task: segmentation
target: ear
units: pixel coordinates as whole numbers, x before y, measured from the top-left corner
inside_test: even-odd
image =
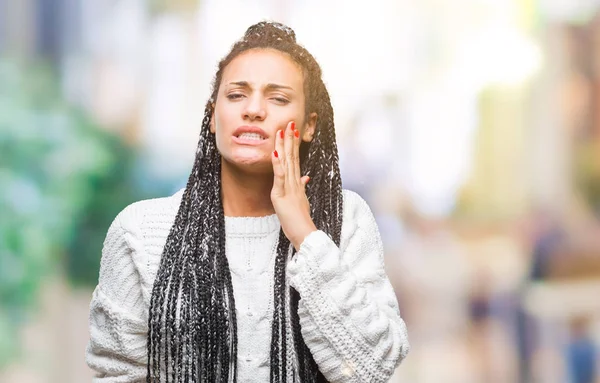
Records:
[[[304,130],[302,136],[302,140],[305,142],[311,142],[313,138],[317,124],[318,116],[316,112],[312,112],[309,116],[306,121],[304,126]]]
[[[214,104],[212,104],[212,111],[213,109],[211,116],[209,124],[210,132],[213,134],[217,133],[216,132],[214,121]]]

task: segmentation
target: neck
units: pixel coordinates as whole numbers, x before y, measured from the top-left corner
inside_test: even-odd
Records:
[[[221,183],[223,207],[225,216],[236,217],[260,217],[270,215],[275,213],[270,196],[273,184],[273,174],[259,174],[247,173],[221,159]]]

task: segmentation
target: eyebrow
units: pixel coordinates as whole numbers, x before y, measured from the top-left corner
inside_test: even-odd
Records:
[[[292,87],[284,85],[272,83],[270,83],[265,86],[266,91],[267,90],[274,90],[283,89],[294,90]],[[251,88],[251,85],[246,81],[238,81],[234,82],[230,82],[229,85],[234,85],[246,88]]]

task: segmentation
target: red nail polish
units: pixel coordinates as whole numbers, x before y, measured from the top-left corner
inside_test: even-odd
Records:
[[[294,131],[295,129],[295,122],[292,122],[291,125],[291,130]]]
[[[284,136],[284,131],[282,130],[280,130],[280,136],[283,140]]]
[[[273,153],[276,158],[278,158],[278,152],[275,150]]]
[[[299,136],[299,132],[300,131],[296,130],[294,132],[295,137],[298,138]]]
[[[306,183],[308,184],[310,180],[310,177],[307,177],[307,179]]]

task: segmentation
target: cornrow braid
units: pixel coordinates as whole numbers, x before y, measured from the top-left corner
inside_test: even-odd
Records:
[[[334,117],[329,95],[321,77],[321,69],[312,55],[303,47],[297,43],[294,31],[283,24],[272,22],[260,22],[248,28],[243,38],[234,44],[230,52],[219,64],[213,83],[211,96],[206,105],[195,160],[173,225],[168,235],[152,290],[148,321],[147,364],[147,383],[164,382],[235,382],[237,378],[237,323],[231,275],[225,251],[225,220],[221,195],[221,157],[217,149],[215,137],[210,131],[210,122],[224,69],[238,55],[252,49],[274,49],[289,55],[303,69],[307,116],[314,111],[319,117],[312,142],[302,142],[300,148],[301,171],[312,178],[306,189],[312,218],[317,228],[328,234],[336,244],[340,244],[343,205],[338,153],[334,127]],[[301,335],[298,315],[299,293],[286,284],[286,267],[288,259],[294,256],[294,248],[280,229],[276,251],[273,291],[274,302],[270,360],[271,364],[270,383],[288,382],[288,371],[294,371],[293,377],[304,383],[327,382],[315,362]],[[287,360],[291,349],[296,354],[295,360]]]

